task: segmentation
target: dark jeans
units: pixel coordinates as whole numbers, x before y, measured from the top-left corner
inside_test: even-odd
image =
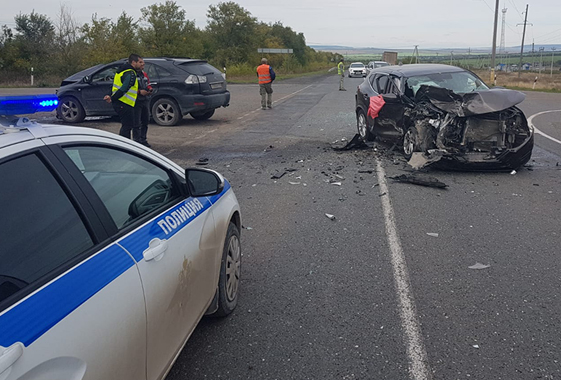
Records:
[[[139,142],[143,143],[147,142],[147,132],[150,115],[149,104],[149,100],[143,101],[138,101],[138,99],[134,109],[135,111],[135,123],[139,128]]]
[[[120,127],[119,135],[131,139],[131,129],[133,134],[133,140],[139,141],[139,129],[135,121],[135,115],[134,108],[119,101],[117,101],[112,103],[114,109],[118,115],[121,121],[122,126]]]

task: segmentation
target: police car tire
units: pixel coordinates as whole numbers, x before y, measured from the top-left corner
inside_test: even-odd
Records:
[[[237,305],[239,296],[240,274],[241,264],[241,256],[240,233],[236,225],[232,223],[230,223],[228,228],[223,250],[218,288],[218,308],[212,316],[219,317],[223,317],[228,315],[234,310]],[[234,271],[233,275],[237,278],[230,278],[227,272],[229,264],[238,265],[238,269]],[[235,286],[234,294],[228,295],[228,289],[229,281],[235,281],[229,283]],[[230,258],[231,262],[228,259]]]
[[[206,120],[213,116],[215,112],[215,109],[212,109],[212,110],[204,112],[205,111],[201,112],[197,113],[198,112],[192,112],[190,113],[193,118],[197,120]]]
[[[82,122],[85,118],[85,111],[84,109],[78,100],[72,97],[65,97],[60,100],[57,110],[58,114],[63,121],[69,123],[77,123]],[[70,108],[75,112],[73,117],[68,117],[68,112],[62,112]]]
[[[153,120],[159,125],[166,126],[173,126],[177,124],[182,118],[181,110],[178,105],[176,101],[170,98],[161,98],[156,100],[152,106],[151,112]],[[158,115],[161,115],[161,110],[164,110],[173,113],[172,117],[171,119],[163,118]],[[163,109],[159,110],[160,106]]]

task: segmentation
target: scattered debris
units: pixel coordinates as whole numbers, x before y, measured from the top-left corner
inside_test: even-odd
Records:
[[[292,168],[288,168],[284,170],[287,172],[294,172],[298,170],[299,169]]]
[[[490,267],[490,265],[485,265],[478,262],[475,262],[477,263],[467,268],[477,270],[486,269]]]
[[[479,345],[473,345],[474,348],[479,349]]]
[[[300,182],[295,182],[289,181],[289,184],[294,185],[298,185],[302,183]]]
[[[394,180],[400,182],[409,183],[428,187],[445,188],[449,186],[444,183],[433,177],[427,176],[409,175],[404,174],[392,177],[388,177]]]
[[[515,175],[517,173],[516,170],[512,170],[510,174],[513,175]]]
[[[242,229],[250,230],[254,230],[253,229],[252,227],[247,227],[242,225]]]
[[[375,171],[372,169],[364,169],[362,170],[358,170],[358,173],[366,173],[371,174]]]
[[[368,148],[368,147],[362,139],[360,135],[359,134],[355,134],[355,136],[344,146],[340,147],[336,146],[332,146],[332,149],[338,151],[342,151],[354,149],[361,149]],[[343,138],[341,141],[345,141]]]
[[[338,186],[342,186],[342,183],[340,182],[333,182],[330,184]]]
[[[438,161],[443,158],[443,152],[435,149],[430,149],[427,153],[419,152],[413,152],[412,156],[408,163],[414,170],[418,170]]]
[[[325,216],[328,217],[331,221],[332,219],[332,221],[336,219],[336,217],[334,215],[326,213]]]
[[[200,158],[196,164],[196,165],[203,166],[208,164],[209,159],[202,157],[204,158]]]
[[[440,235],[437,233],[427,233],[427,235],[434,237],[438,237]]]
[[[387,193],[385,192],[379,195],[379,197],[381,197],[387,195]]]
[[[289,172],[285,171],[281,173],[273,174],[271,177],[271,179],[279,179],[283,177],[283,176]]]

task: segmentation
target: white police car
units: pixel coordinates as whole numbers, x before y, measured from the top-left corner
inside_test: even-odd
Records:
[[[238,202],[228,182],[216,172],[203,169],[183,169],[156,152],[117,135],[93,129],[62,126],[43,126],[20,119],[15,125],[10,117],[0,116],[0,380],[78,379],[117,380],[163,379],[204,313],[227,316],[237,305],[241,258],[240,235],[241,222]],[[45,107],[50,110],[56,107],[56,98],[36,96],[20,98],[0,98],[0,114],[30,113]]]

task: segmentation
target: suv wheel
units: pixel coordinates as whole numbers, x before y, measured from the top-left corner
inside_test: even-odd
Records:
[[[70,123],[78,123],[84,120],[85,116],[85,111],[81,104],[74,98],[70,97],[66,97],[61,99],[57,108],[57,113],[60,118],[65,122]]]
[[[193,118],[197,120],[206,120],[213,116],[214,112],[215,114],[215,109],[213,109],[209,111],[197,112],[192,112],[190,113]]]
[[[169,98],[160,98],[153,104],[152,109],[152,116],[154,120],[158,125],[167,126],[173,126],[177,124],[181,118],[181,112],[179,107],[177,103],[173,99]]]

